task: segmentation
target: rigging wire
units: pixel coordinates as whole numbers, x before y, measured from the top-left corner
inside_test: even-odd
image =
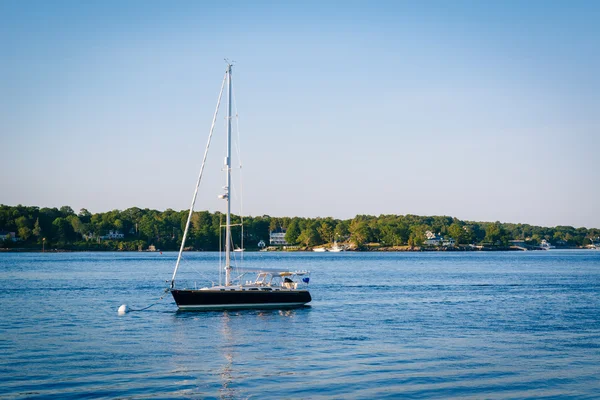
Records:
[[[198,190],[205,166],[207,155],[214,129],[225,84],[227,80],[228,73],[226,72],[223,80],[211,126],[211,127],[196,188],[192,201],[182,241],[181,247],[171,282],[171,287],[174,287],[174,281],[182,256],[182,250],[184,246],[193,212]],[[244,249],[243,243],[244,239],[243,230],[243,199],[242,195],[243,191],[242,175],[241,171],[242,165],[241,159],[240,142],[239,116],[237,108],[237,103],[235,97],[235,93],[232,87],[232,98],[235,109],[235,120],[237,140],[233,142],[238,158],[240,173],[240,203],[241,235],[241,249]],[[219,250],[219,284],[222,285],[222,271],[223,267],[222,254]],[[223,248],[222,230],[220,228],[219,233],[219,249]],[[229,192],[235,194],[235,185],[231,182]],[[233,249],[233,238],[230,234],[230,249]],[[228,118],[224,117],[225,126],[227,129]],[[237,265],[237,258],[234,253],[234,261]],[[220,217],[220,225],[222,225],[222,214]],[[241,257],[243,262],[243,250]],[[231,229],[229,226],[224,229]]]
[[[223,285],[222,284],[222,251],[223,247],[222,246],[222,214],[220,214],[219,233],[219,286]]]
[[[241,244],[240,246],[242,250],[241,260],[243,263],[244,253],[244,227],[243,204],[243,173],[242,169],[241,146],[240,136],[239,121],[239,116],[238,112],[236,99],[235,94],[235,89],[232,89],[232,95],[233,103],[234,103],[237,140],[235,148],[238,154],[238,158],[240,174],[240,208],[241,230]]]
[[[201,181],[205,166],[208,152],[210,146],[213,133],[225,84],[227,77],[227,72],[226,72],[223,80],[214,114],[208,139],[202,163],[192,201],[182,240],[182,241],[175,268],[171,281],[171,288],[174,288],[175,278],[180,262],[182,253],[184,248],[191,219],[198,192],[198,189]]]

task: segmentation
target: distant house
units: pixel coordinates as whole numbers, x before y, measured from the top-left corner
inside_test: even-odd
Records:
[[[87,240],[91,240],[95,238],[95,234],[93,232],[90,232],[82,234],[82,236],[87,242]]]
[[[100,239],[107,240],[115,240],[122,239],[124,238],[124,234],[118,231],[116,231],[110,230],[108,234],[103,236],[100,236]]]
[[[426,231],[425,236],[426,236],[426,240],[424,241],[424,245],[435,246],[439,246],[441,245],[449,247],[453,247],[455,244],[455,240],[452,238],[445,238],[438,233],[439,234],[434,234],[434,233],[430,231]]]
[[[269,241],[270,245],[283,246],[289,245],[288,244],[285,239],[286,231],[287,233],[286,229],[282,228],[277,228],[277,229],[270,232],[270,237]]]
[[[448,247],[453,247],[455,244],[455,240],[452,238],[442,238],[442,245]]]
[[[0,232],[0,240],[12,239],[12,241],[16,241],[16,234],[15,232],[11,232],[2,230]]]
[[[442,237],[433,233],[433,232],[429,230],[425,232],[426,240],[424,241],[424,245],[436,246],[440,245],[441,241],[442,241]]]

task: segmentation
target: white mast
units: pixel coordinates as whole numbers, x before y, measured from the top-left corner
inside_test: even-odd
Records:
[[[227,204],[226,219],[226,227],[225,250],[226,259],[225,268],[225,285],[230,287],[231,283],[231,222],[230,186],[231,184],[231,114],[232,102],[231,69],[232,65],[228,63],[227,67],[228,89],[227,125],[227,152],[225,160],[226,175],[225,198]]]

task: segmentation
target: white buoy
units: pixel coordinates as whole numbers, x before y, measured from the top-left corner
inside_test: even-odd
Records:
[[[128,312],[128,308],[126,304],[124,304],[120,306],[118,310],[118,315],[123,315],[127,313]]]

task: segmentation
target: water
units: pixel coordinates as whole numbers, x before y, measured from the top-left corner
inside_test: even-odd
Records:
[[[245,253],[247,265],[311,269],[312,306],[294,310],[215,312],[178,312],[170,295],[147,311],[116,315],[121,303],[139,309],[156,301],[171,275],[176,253],[74,253],[0,254],[0,310],[0,397],[5,398],[237,398],[546,398],[551,397],[598,398],[600,387],[600,252],[582,250],[514,253]],[[187,253],[180,272],[188,287],[216,280],[218,255],[210,253]]]

